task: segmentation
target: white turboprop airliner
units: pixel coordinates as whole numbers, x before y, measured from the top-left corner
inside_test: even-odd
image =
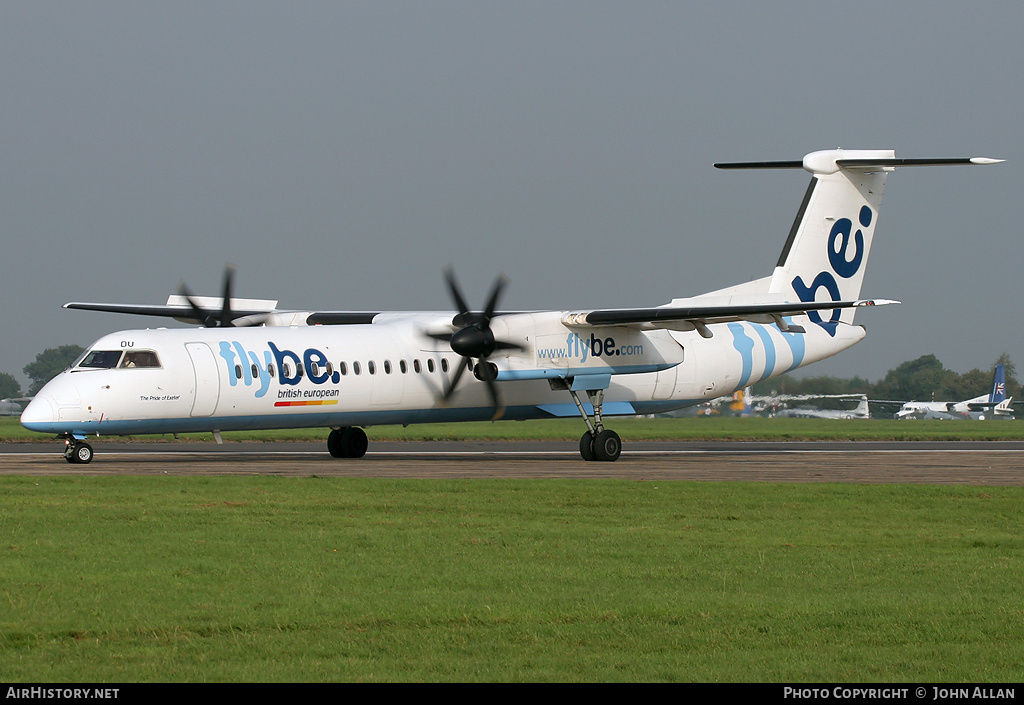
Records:
[[[84,440],[90,435],[209,432],[244,429],[318,427],[329,429],[327,448],[334,457],[362,457],[368,446],[362,427],[383,424],[581,416],[588,426],[579,445],[584,460],[616,461],[622,448],[618,434],[604,427],[605,416],[655,413],[698,404],[838,353],[863,339],[866,331],[853,323],[855,308],[893,302],[858,298],[888,172],[899,166],[996,163],[991,159],[897,159],[891,150],[832,150],[810,153],[801,161],[715,164],[720,168],[803,168],[813,176],[775,270],[767,277],[692,298],[679,298],[659,307],[603,310],[506,312],[495,308],[505,280],[499,278],[483,311],[470,312],[450,272],[446,276],[459,312],[390,312],[282,311],[272,302],[232,300],[229,269],[221,299],[198,299],[183,289],[164,306],[69,303],[65,307],[164,316],[205,325],[201,328],[120,331],[100,338],[71,368],[54,378],[37,394],[20,418],[25,427],[63,437],[68,462],[89,463],[94,452]]]
[[[840,395],[797,395],[789,398],[793,400],[829,399],[857,400],[857,406],[853,409],[839,410],[795,407],[778,411],[774,415],[780,418],[805,418],[828,419],[865,419],[871,419],[867,395],[838,394]]]
[[[894,415],[894,419],[961,420],[986,420],[986,411],[989,419],[997,418],[1013,419],[1012,397],[1006,397],[1005,368],[1000,364],[995,366],[992,384],[989,394],[959,402],[905,402]]]

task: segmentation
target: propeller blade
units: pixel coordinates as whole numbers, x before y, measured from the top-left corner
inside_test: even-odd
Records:
[[[496,383],[493,378],[487,376],[485,380],[495,411],[491,419],[492,421],[500,419],[504,414],[505,408],[499,394]]]
[[[232,325],[231,304],[232,285],[235,268],[233,265],[228,264],[225,268],[222,302],[222,307],[218,324],[222,327]]]
[[[206,327],[225,327],[235,325],[234,317],[231,307],[234,274],[236,270],[234,265],[228,264],[225,268],[221,302],[221,309],[219,313],[202,307],[197,302],[183,280],[178,284],[178,294],[186,299],[199,320]],[[251,320],[241,325],[251,325],[256,322]]]
[[[509,281],[502,273],[496,280],[493,286],[492,291],[486,306],[484,315],[488,323],[493,316],[499,296]]]
[[[211,315],[209,311],[198,305],[194,299],[192,294],[185,284],[183,279],[179,284],[178,289],[178,293],[186,299],[195,313],[200,322],[206,327],[215,327],[215,322],[211,323]]]
[[[444,273],[446,281],[448,285],[449,291],[456,304],[460,314],[464,315],[469,313],[468,308],[462,296],[454,275],[454,269],[450,266],[445,268]]]
[[[468,358],[463,357],[460,361],[455,373],[443,396],[442,401],[446,402],[455,392],[459,381],[465,370],[467,369],[469,362]]]

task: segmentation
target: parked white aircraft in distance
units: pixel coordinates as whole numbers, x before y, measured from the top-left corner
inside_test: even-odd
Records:
[[[9,398],[0,399],[0,416],[19,416],[23,412],[24,408],[21,404],[16,403],[16,400]]]
[[[993,159],[897,159],[892,150],[832,150],[810,153],[800,161],[715,164],[722,169],[764,168],[805,169],[812,177],[775,270],[761,279],[655,307],[596,310],[499,311],[497,305],[505,280],[500,277],[482,310],[470,311],[450,271],[446,279],[458,312],[283,311],[273,302],[232,300],[229,268],[221,299],[196,299],[183,289],[164,306],[69,303],[70,308],[165,316],[203,324],[205,328],[120,331],[98,339],[72,367],[46,384],[21,415],[23,426],[63,437],[68,462],[89,463],[94,452],[85,440],[89,435],[208,432],[263,428],[325,427],[329,452],[336,457],[362,457],[368,446],[362,427],[385,424],[581,416],[588,426],[579,443],[584,460],[616,461],[622,448],[618,434],[604,427],[605,416],[649,414],[691,406],[831,356],[862,340],[866,331],[852,322],[856,308],[894,302],[858,298],[888,171],[903,166],[995,163]]]
[[[855,409],[844,409],[834,410],[830,409],[802,408],[798,407],[782,409],[775,413],[775,417],[802,418],[845,419],[871,419],[867,395],[821,395],[804,397],[806,400],[815,399],[833,398],[837,399],[858,400]]]
[[[981,420],[998,418],[1013,419],[1012,397],[1006,397],[1005,373],[1003,365],[996,365],[994,372],[992,386],[989,394],[959,402],[906,402],[894,415],[894,419],[967,420]]]

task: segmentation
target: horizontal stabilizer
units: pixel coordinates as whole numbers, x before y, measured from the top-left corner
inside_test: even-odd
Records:
[[[814,174],[827,174],[834,173],[840,169],[865,169],[878,168],[891,169],[897,167],[920,166],[983,165],[1000,163],[1005,160],[982,157],[958,158],[896,158],[878,150],[848,150],[839,149],[814,152],[807,155],[801,160],[714,163],[717,169],[804,169]]]

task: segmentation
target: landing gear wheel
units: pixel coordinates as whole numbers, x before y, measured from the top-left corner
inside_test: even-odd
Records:
[[[328,449],[333,458],[360,458],[364,456],[368,447],[368,441],[365,433],[359,428],[352,427],[332,430],[328,437]]]
[[[594,449],[594,438],[589,430],[584,433],[580,440],[580,456],[586,461],[592,461],[596,460]]]
[[[594,439],[594,454],[597,460],[612,462],[618,459],[621,452],[621,440],[616,432],[609,430],[603,430]]]
[[[93,450],[89,444],[83,441],[79,441],[69,444],[64,454],[65,460],[70,463],[77,464],[85,464],[90,463],[93,458]]]
[[[346,457],[344,453],[341,441],[343,431],[348,429],[335,429],[330,432],[327,441],[328,449],[331,456],[335,458],[339,458]]]
[[[342,444],[346,451],[347,457],[354,458],[360,458],[364,456],[368,447],[368,440],[364,431],[359,428],[353,427],[347,429],[342,435]]]

